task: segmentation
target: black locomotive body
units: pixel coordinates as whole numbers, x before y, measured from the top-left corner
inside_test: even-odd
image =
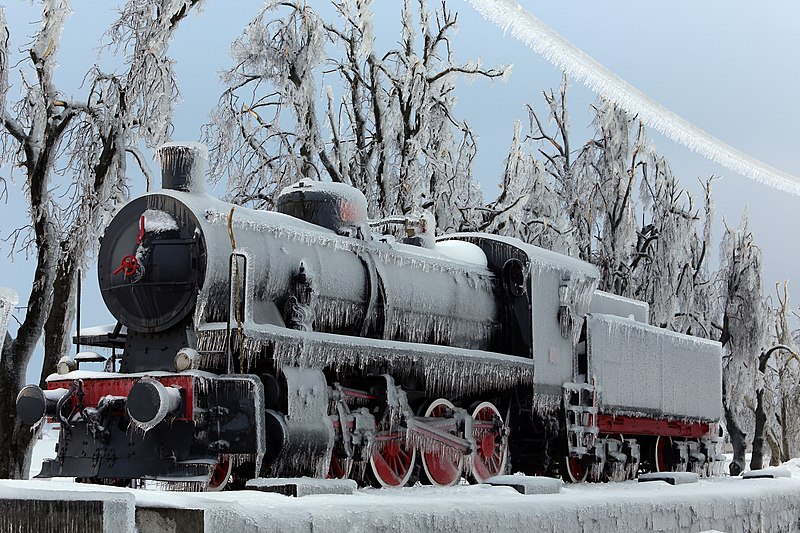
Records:
[[[462,234],[433,239],[433,222],[424,215],[369,222],[363,194],[345,185],[302,181],[281,193],[277,212],[254,211],[216,200],[202,191],[204,147],[188,144],[161,147],[164,190],[131,200],[115,217],[104,234],[97,264],[102,297],[119,324],[107,331],[84,332],[76,341],[123,351],[107,361],[107,372],[78,371],[74,360],[66,356],[44,390],[29,385],[18,396],[18,415],[30,424],[48,415],[62,424],[56,457],[44,463],[41,477],[65,476],[110,481],[156,479],[183,487],[215,488],[267,475],[349,476],[387,486],[404,485],[417,477],[437,485],[453,485],[464,475],[479,482],[511,468],[533,474],[561,474],[571,480],[632,478],[641,469],[690,469],[707,474],[720,466],[715,431],[721,403],[721,352],[718,344],[663,331],[646,324],[647,305],[596,291],[598,271],[591,265],[506,238],[483,234]],[[404,242],[374,232],[372,226],[403,223]]]

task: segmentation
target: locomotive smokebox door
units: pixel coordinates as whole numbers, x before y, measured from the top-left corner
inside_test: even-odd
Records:
[[[205,273],[205,246],[199,224],[191,210],[181,202],[169,196],[157,194],[136,199],[125,206],[107,228],[98,256],[98,276],[102,296],[111,313],[131,330],[149,333],[163,332],[177,324],[192,313],[199,289],[203,284]]]

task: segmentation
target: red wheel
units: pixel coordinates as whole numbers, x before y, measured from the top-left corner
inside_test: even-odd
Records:
[[[658,436],[656,440],[654,448],[654,455],[653,459],[654,469],[657,472],[671,472],[674,466],[672,454],[672,441],[671,437],[664,437]]]
[[[215,492],[223,490],[226,487],[231,476],[232,464],[227,456],[221,456],[218,462],[214,467],[209,481],[206,487],[206,492]]]
[[[328,472],[326,477],[329,479],[344,479],[348,478],[351,472],[353,463],[353,458],[347,456],[346,450],[343,441],[345,438],[349,438],[349,431],[342,427],[342,424],[348,424],[347,417],[349,411],[345,405],[336,406],[338,413],[333,419],[333,423],[335,434],[335,444],[332,450]],[[341,418],[346,418],[343,423]]]
[[[473,421],[473,435],[477,448],[473,454],[472,469],[472,476],[478,483],[482,483],[487,479],[504,473],[507,460],[507,438],[503,421],[498,409],[491,402],[482,402],[475,409],[472,415]]]
[[[567,456],[564,460],[564,464],[562,476],[564,480],[573,483],[581,483],[587,478],[588,470],[584,464],[582,458],[578,457],[573,457]]]
[[[333,453],[331,459],[327,478],[332,479],[345,479],[349,477],[352,467],[353,462],[351,458],[343,457],[338,457]]]
[[[432,485],[439,486],[451,486],[456,484],[460,480],[463,467],[464,456],[459,452],[450,454],[437,450],[437,451],[422,452],[422,464],[426,476]],[[424,417],[445,417],[452,413],[454,409],[453,404],[447,400],[440,398],[431,403],[425,413]]]
[[[416,450],[407,448],[404,436],[399,433],[392,433],[387,435],[382,440],[379,436],[374,444],[370,459],[371,472],[377,483],[383,487],[401,487],[407,484],[411,477],[416,457]]]

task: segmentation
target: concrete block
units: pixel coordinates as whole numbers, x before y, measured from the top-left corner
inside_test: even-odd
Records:
[[[745,479],[753,479],[766,478],[770,479],[781,478],[792,478],[791,474],[788,469],[775,467],[771,467],[769,468],[746,472],[741,476]]]
[[[638,478],[639,482],[660,481],[664,481],[672,485],[677,485],[691,483],[696,483],[699,479],[699,475],[692,472],[662,472],[660,473],[655,472],[639,475]]]
[[[522,494],[528,495],[533,494],[556,494],[561,492],[562,480],[544,477],[509,475],[503,475],[489,478],[484,482],[494,486],[508,486],[513,488]]]
[[[250,480],[245,484],[247,489],[284,494],[288,496],[299,497],[317,494],[354,494],[357,489],[357,484],[354,480],[346,479],[320,479],[314,478],[303,477],[299,478],[258,478]]]

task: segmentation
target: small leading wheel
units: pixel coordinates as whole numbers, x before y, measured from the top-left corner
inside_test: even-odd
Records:
[[[672,446],[672,441],[671,437],[664,437],[660,436],[656,438],[653,450],[653,460],[654,470],[657,472],[671,472],[674,466]]]
[[[460,480],[463,468],[464,456],[459,452],[449,453],[448,448],[422,452],[422,465],[427,479],[433,486],[453,486]],[[443,398],[439,398],[432,402],[423,416],[441,418],[451,416],[455,408],[451,402]]]
[[[375,481],[380,487],[401,487],[407,484],[411,478],[416,460],[416,450],[406,446],[405,438],[402,433],[389,433],[377,438],[370,456],[370,470]]]
[[[220,456],[218,462],[213,468],[210,479],[205,489],[208,492],[215,492],[224,490],[230,479],[232,471],[232,464],[230,460],[227,456]]]
[[[353,462],[352,458],[344,457],[338,457],[335,451],[332,454],[327,478],[332,479],[344,479],[348,478],[352,469]]]
[[[477,448],[473,454],[472,469],[472,476],[476,482],[481,483],[491,477],[503,474],[506,466],[508,446],[507,436],[502,418],[497,408],[491,402],[482,402],[474,410],[472,415],[473,421],[473,435]]]
[[[350,413],[345,404],[336,406],[337,413],[333,421],[335,433],[335,444],[332,450],[328,472],[326,477],[329,479],[345,479],[349,477],[353,466],[353,460],[352,456],[348,457],[347,452],[343,441],[351,436],[348,430],[341,424],[347,424],[347,415]]]
[[[566,481],[573,483],[582,483],[587,477],[589,470],[584,463],[582,458],[577,457],[565,456],[562,469],[562,478]]]

